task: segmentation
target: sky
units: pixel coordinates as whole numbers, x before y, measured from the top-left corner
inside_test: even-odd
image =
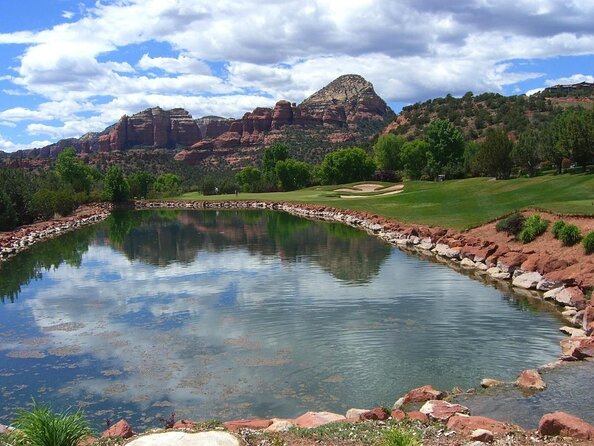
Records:
[[[238,117],[258,106],[271,106],[282,98],[298,103],[340,75],[350,73],[360,74],[375,85],[376,92],[398,112],[404,105],[449,94],[496,92],[507,95],[528,93],[557,83],[594,82],[594,0],[585,0],[369,0],[49,0],[0,0],[0,150],[9,151],[44,146],[63,138],[78,137],[90,131],[100,131],[118,119],[150,107],[185,107],[195,118],[207,115]]]

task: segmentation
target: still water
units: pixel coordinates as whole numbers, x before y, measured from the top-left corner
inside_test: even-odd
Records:
[[[520,370],[545,364],[559,356],[560,323],[554,314],[432,262],[406,254],[357,230],[342,225],[309,221],[281,213],[258,211],[144,211],[116,213],[104,222],[41,244],[0,267],[0,423],[12,420],[17,409],[35,399],[58,408],[82,406],[98,430],[105,419],[129,418],[136,428],[160,425],[159,419],[175,412],[176,418],[217,419],[258,416],[293,417],[307,410],[345,411],[351,407],[390,406],[405,390],[429,383],[440,389],[476,387],[484,376],[512,381]]]

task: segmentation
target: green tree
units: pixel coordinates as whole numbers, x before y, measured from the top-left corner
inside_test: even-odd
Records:
[[[423,140],[417,139],[406,143],[402,146],[401,155],[402,163],[407,177],[413,180],[417,180],[420,179],[425,169],[427,162],[427,153],[429,153],[429,146],[427,142]]]
[[[540,133],[540,152],[543,157],[554,165],[558,174],[562,173],[563,160],[570,155],[569,154],[561,142],[560,133],[562,127],[559,120],[557,119],[545,127]]]
[[[368,155],[362,148],[343,148],[328,154],[324,159],[321,164],[319,173],[322,184],[337,184],[353,182],[371,178],[376,168],[374,161]]]
[[[277,162],[275,167],[276,173],[281,189],[285,191],[289,191],[303,188],[307,186],[311,179],[311,166],[307,163],[291,159]]]
[[[509,178],[513,166],[511,156],[513,147],[513,143],[508,137],[505,131],[501,129],[488,129],[486,133],[486,139],[481,145],[479,150],[478,157],[483,173],[494,176],[498,179],[504,179]]]
[[[480,150],[480,145],[473,141],[466,142],[463,158],[464,169],[465,173],[469,176],[476,176],[480,175],[480,167],[478,161],[478,154]]]
[[[92,170],[84,163],[76,158],[76,153],[74,147],[70,147],[63,150],[57,157],[55,165],[55,171],[63,181],[71,185],[75,192],[89,192],[92,184]]]
[[[288,145],[277,142],[265,148],[263,158],[262,171],[264,180],[272,186],[276,186],[278,182],[275,169],[277,161],[285,161],[288,157]]]
[[[455,170],[453,166],[462,164],[465,144],[463,134],[449,122],[441,119],[436,119],[429,126],[426,133],[425,140],[429,146],[429,150],[432,155],[436,171],[439,175],[447,165],[450,171]]]
[[[174,174],[170,173],[166,173],[160,175],[156,180],[153,186],[154,191],[160,194],[171,196],[179,194],[181,190],[181,178]]]
[[[154,185],[155,180],[154,176],[144,170],[140,170],[130,174],[127,178],[128,183],[130,187],[130,193],[132,197],[137,198],[146,198],[151,190],[153,183]]]
[[[379,169],[386,170],[391,170],[393,171],[402,169],[401,154],[402,145],[406,142],[402,136],[397,136],[391,133],[387,133],[379,136],[377,141],[373,148],[374,159]]]
[[[19,218],[14,208],[9,196],[5,191],[0,189],[0,231],[6,231],[11,229],[18,225]]]
[[[0,208],[2,215],[1,219],[7,223],[13,221],[12,226],[5,229],[11,229],[16,226],[31,223],[33,220],[31,202],[33,194],[38,186],[38,181],[37,177],[26,171],[19,169],[0,169],[0,191],[4,191],[5,197],[3,200],[6,204]]]
[[[557,119],[558,143],[568,154],[570,158],[584,168],[594,160],[594,111],[590,110],[576,109],[565,110]]]
[[[130,189],[121,169],[117,166],[111,166],[106,173],[104,180],[104,198],[108,201],[114,202],[114,203],[127,201],[130,193]]]
[[[511,156],[514,164],[527,172],[529,176],[534,176],[536,172],[537,167],[541,160],[540,151],[540,137],[538,132],[534,129],[529,129],[529,130],[521,134],[511,153]]]
[[[261,170],[253,166],[249,166],[244,168],[236,174],[236,179],[240,186],[243,192],[262,192],[262,174]]]

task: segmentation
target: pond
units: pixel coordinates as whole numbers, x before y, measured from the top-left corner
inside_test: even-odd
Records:
[[[176,418],[227,419],[261,416],[295,417],[307,410],[328,410],[343,413],[351,407],[389,406],[408,389],[429,383],[440,389],[476,387],[484,376],[513,381],[520,370],[545,364],[559,356],[558,316],[436,263],[406,254],[360,231],[342,225],[310,221],[279,212],[257,211],[139,211],[114,213],[106,222],[39,244],[0,267],[0,373],[1,423],[12,420],[17,409],[32,401],[49,402],[56,408],[82,407],[95,426],[125,417],[137,428],[157,425],[175,411]]]

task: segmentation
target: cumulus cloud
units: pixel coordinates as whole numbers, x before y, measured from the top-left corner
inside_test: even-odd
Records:
[[[252,0],[205,2],[186,0],[129,0],[107,3],[100,2],[76,15],[64,10],[65,23],[37,32],[27,30],[0,34],[0,44],[19,44],[24,46],[13,70],[1,73],[0,79],[19,87],[5,92],[24,92],[44,98],[43,103],[96,103],[94,125],[104,125],[106,118],[137,111],[132,105],[188,106],[197,117],[204,112],[238,117],[252,105],[268,105],[281,98],[299,102],[337,76],[348,72],[361,74],[373,82],[380,94],[389,101],[411,102],[448,93],[460,94],[466,91],[501,91],[506,86],[530,79],[544,77],[543,73],[527,71],[512,61],[519,59],[540,59],[563,55],[589,55],[594,53],[594,5],[548,0],[503,0],[499,2],[418,0],[383,1],[379,0],[292,0],[256,2]],[[33,122],[28,124],[28,131],[35,135],[45,131],[53,137],[73,136],[77,126],[85,125],[75,110],[69,110],[58,125]],[[124,55],[130,45],[146,45],[147,49],[136,61]],[[18,123],[15,107],[0,111],[0,119]],[[40,107],[22,115],[21,120],[43,119]],[[152,41],[163,44],[171,54],[153,53]],[[223,67],[215,72],[210,68],[214,64]],[[148,99],[158,99],[160,103],[148,103]],[[116,107],[111,112],[105,109],[109,105]],[[2,118],[2,112],[14,117]]]

